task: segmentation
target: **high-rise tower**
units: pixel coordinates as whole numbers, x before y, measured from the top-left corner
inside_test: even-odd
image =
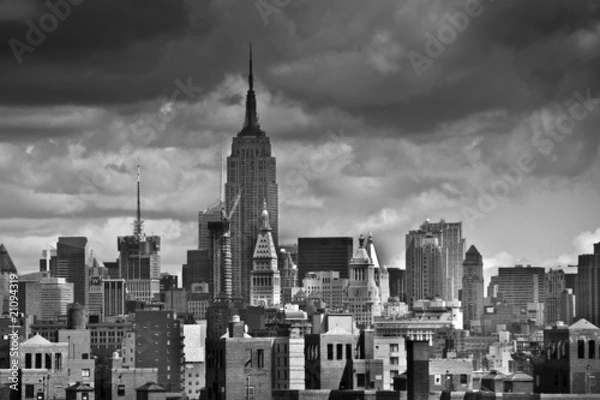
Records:
[[[483,266],[483,258],[475,246],[471,246],[467,252],[463,263],[462,294],[462,301],[465,329],[470,329],[472,321],[479,321],[483,312],[484,287]]]
[[[256,306],[261,305],[269,307],[280,305],[281,289],[281,284],[280,273],[278,270],[278,259],[276,249],[273,242],[269,220],[269,216],[266,202],[263,206],[263,211],[261,215],[261,224],[253,255],[253,269],[251,272],[251,285],[250,289],[251,295],[251,304]]]
[[[118,241],[120,278],[125,279],[128,293],[132,299],[147,301],[152,300],[155,294],[159,293],[160,280],[160,258],[159,253],[161,240],[160,236],[145,236],[143,229],[143,221],[141,217],[140,192],[140,167],[138,163],[137,186],[137,206],[136,219],[134,223],[133,235],[118,237]]]
[[[239,208],[231,220],[231,234],[233,281],[233,292],[235,296],[240,296],[248,303],[250,299],[250,272],[252,268],[254,246],[259,230],[258,223],[262,208],[263,200],[266,201],[270,218],[271,232],[275,246],[278,246],[278,187],[276,181],[276,160],[271,155],[271,147],[270,140],[259,125],[255,93],[253,87],[252,54],[250,47],[249,68],[249,88],[246,99],[246,112],[243,128],[233,140],[231,154],[227,159],[227,181],[225,188],[227,209],[231,209],[234,200],[239,191],[243,189],[243,194],[239,204]]]

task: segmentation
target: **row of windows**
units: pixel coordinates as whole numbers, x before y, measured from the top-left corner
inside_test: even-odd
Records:
[[[340,360],[344,358],[344,344],[335,344],[335,359]],[[334,344],[327,344],[327,360],[334,360]],[[345,344],[345,358],[349,360],[353,358],[353,352],[351,344]]]

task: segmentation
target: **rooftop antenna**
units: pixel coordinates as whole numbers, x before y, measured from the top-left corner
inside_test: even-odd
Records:
[[[219,199],[220,207],[223,207],[224,197],[224,188],[223,184],[224,172],[224,167],[223,146],[223,136],[221,133],[220,142],[220,172],[219,193]]]

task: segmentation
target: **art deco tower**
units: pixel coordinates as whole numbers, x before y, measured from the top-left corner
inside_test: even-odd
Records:
[[[249,70],[249,88],[246,99],[246,112],[243,128],[233,140],[231,154],[227,159],[227,182],[225,188],[227,209],[231,209],[234,199],[242,189],[242,194],[238,209],[231,219],[231,235],[233,278],[233,291],[234,297],[240,296],[249,303],[250,297],[250,271],[252,270],[254,245],[259,232],[258,221],[263,210],[262,205],[266,201],[270,218],[271,232],[275,246],[278,247],[278,187],[276,181],[276,160],[271,155],[271,147],[270,140],[260,126],[258,120],[255,92],[253,88],[252,53],[250,47]]]
[[[483,313],[484,291],[483,262],[483,257],[475,246],[471,246],[467,252],[463,263],[462,294],[462,301],[464,320],[464,325],[465,329],[470,329],[472,321],[479,321]]]

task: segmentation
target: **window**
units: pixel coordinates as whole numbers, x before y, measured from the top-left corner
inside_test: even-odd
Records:
[[[460,383],[463,384],[467,384],[468,382],[468,376],[465,374],[461,374],[460,377]]]
[[[442,381],[442,379],[441,375],[437,374],[439,375],[434,375],[434,385],[441,385]]]
[[[125,385],[121,384],[117,386],[117,396],[124,396],[125,394]]]
[[[585,341],[581,339],[577,341],[578,347],[578,358],[580,359],[584,359],[585,357]]]
[[[328,344],[327,347],[327,359],[329,360],[333,360],[334,356],[333,355],[333,344]]]
[[[343,344],[337,344],[336,347],[336,358],[339,360],[343,359]]]
[[[30,353],[26,353],[25,356],[25,369],[28,369],[32,368],[32,354]]]
[[[357,374],[357,387],[361,387],[364,388],[366,383],[365,374]]]
[[[591,359],[595,359],[595,353],[596,347],[595,340],[590,340],[588,343],[588,358]]]
[[[55,369],[58,370],[62,369],[62,353],[55,353]]]
[[[90,369],[82,369],[82,377],[90,377]]]
[[[399,350],[399,345],[397,344],[390,344],[390,352],[398,352]]]
[[[245,368],[251,368],[252,366],[252,350],[246,350],[246,357]]]
[[[28,385],[25,385],[25,398],[33,398],[34,396],[34,385],[30,384],[26,384]]]
[[[398,365],[399,363],[399,358],[397,357],[390,357],[390,365]]]
[[[40,353],[36,353],[35,356],[35,368],[37,369],[41,369],[42,367],[42,354]]]
[[[263,349],[259,349],[258,351],[257,349],[257,367],[260,368],[264,368],[264,351]]]
[[[52,369],[52,358],[51,354],[47,353],[45,355],[45,368],[48,369]]]
[[[352,345],[350,344],[346,344],[346,359],[352,359]]]

